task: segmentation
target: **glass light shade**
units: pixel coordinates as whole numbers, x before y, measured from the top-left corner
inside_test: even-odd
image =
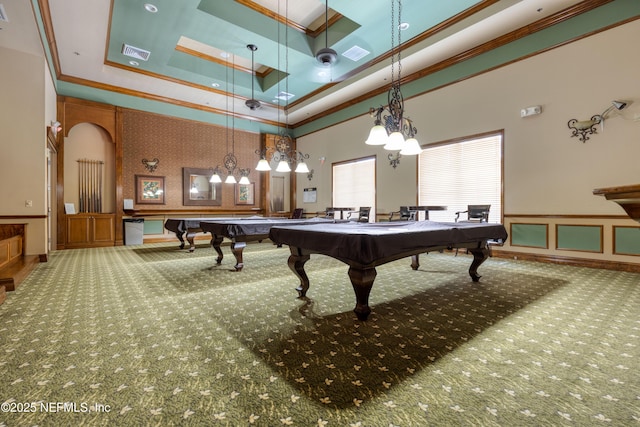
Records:
[[[237,182],[235,178],[232,174],[229,174],[226,179],[225,182],[227,184],[235,184]]]
[[[287,161],[283,160],[281,160],[278,164],[278,165],[276,169],[277,172],[290,172],[291,170],[291,169]]]
[[[417,155],[421,153],[422,152],[422,148],[420,146],[418,142],[415,138],[410,138],[405,141],[404,146],[400,152],[401,155]]]
[[[198,189],[194,186],[192,186],[190,190],[190,194],[191,193],[193,194],[198,193]],[[152,192],[151,194],[153,194]]]
[[[214,173],[210,178],[209,182],[212,183],[218,183],[222,182],[221,178],[220,177],[217,173]]]
[[[306,163],[302,161],[297,165],[297,166],[295,170],[296,173],[309,173],[309,169]]]
[[[404,136],[399,131],[395,131],[390,134],[387,144],[384,147],[385,150],[396,151],[402,150],[404,148],[405,144]]]
[[[239,184],[250,184],[250,182],[247,176],[242,176],[239,181]]]
[[[271,169],[269,162],[267,160],[263,158],[264,159],[260,159],[255,169],[259,171],[270,171]]]
[[[383,145],[387,144],[389,138],[386,129],[381,125],[376,125],[371,128],[369,136],[365,143],[369,145]]]

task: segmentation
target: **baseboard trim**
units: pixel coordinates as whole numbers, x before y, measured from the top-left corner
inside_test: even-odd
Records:
[[[512,259],[541,262],[576,266],[620,271],[640,273],[640,265],[633,263],[626,263],[617,261],[599,260],[588,259],[569,257],[564,257],[552,256],[500,250],[494,250],[492,255],[497,258]]]

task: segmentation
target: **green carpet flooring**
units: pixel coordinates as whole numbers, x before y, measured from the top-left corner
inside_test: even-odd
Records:
[[[55,251],[0,306],[0,426],[377,426],[615,426],[640,425],[640,274],[490,258],[480,267],[481,281],[473,284],[467,272],[472,256],[435,253],[421,256],[421,269],[412,271],[409,258],[380,266],[369,301],[373,311],[366,322],[358,321],[352,310],[356,302],[345,264],[324,256],[314,255],[306,265],[311,285],[306,300],[297,299],[297,280],[287,266],[288,250],[265,242],[246,246],[243,272],[231,272],[234,260],[227,246],[222,266],[215,266],[213,249],[201,244],[193,253],[177,249],[177,243]]]

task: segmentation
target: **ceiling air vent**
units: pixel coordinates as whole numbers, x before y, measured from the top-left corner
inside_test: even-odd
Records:
[[[149,57],[151,52],[146,50],[125,44],[123,44],[122,49],[122,54],[137,59],[147,61]]]
[[[356,45],[344,52],[342,55],[347,58],[353,61],[357,61],[370,54],[370,52]]]
[[[7,22],[9,22],[9,20],[4,8],[3,4],[0,3],[0,21]]]
[[[294,95],[290,93],[284,91],[280,91],[276,96],[276,98],[282,100],[287,101],[293,97]]]

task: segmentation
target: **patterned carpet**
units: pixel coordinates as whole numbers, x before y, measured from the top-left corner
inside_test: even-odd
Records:
[[[168,243],[58,251],[37,268],[0,307],[0,402],[0,426],[351,426],[613,426],[640,425],[640,278],[638,274],[489,258],[480,268],[481,283],[472,283],[467,273],[471,255],[423,254],[419,271],[410,270],[408,258],[380,266],[369,301],[373,311],[366,323],[358,320],[352,312],[356,300],[343,263],[323,256],[312,256],[306,267],[311,284],[307,300],[296,299],[296,279],[286,265],[289,250],[264,243],[246,246],[243,272],[230,272],[234,262],[228,246],[221,266],[214,267],[213,250],[201,244],[193,254]]]

